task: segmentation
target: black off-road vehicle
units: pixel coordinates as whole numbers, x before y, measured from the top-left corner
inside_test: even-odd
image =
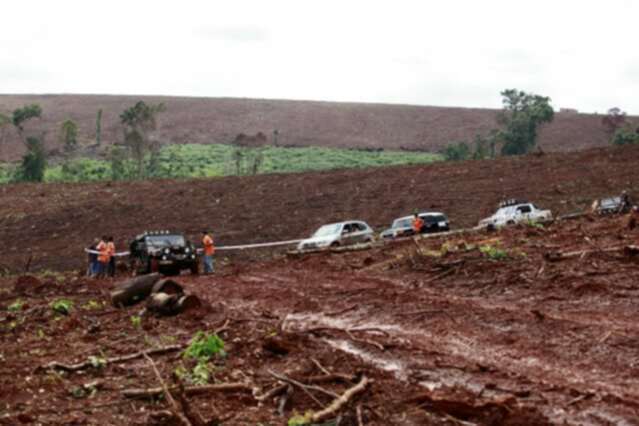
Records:
[[[169,275],[175,275],[180,273],[183,269],[188,269],[194,274],[198,274],[198,269],[199,261],[196,249],[191,242],[188,241],[183,234],[177,232],[163,231],[154,231],[152,232],[146,232],[136,237],[130,245],[130,250],[131,268],[135,273],[142,274],[154,272],[158,272]]]

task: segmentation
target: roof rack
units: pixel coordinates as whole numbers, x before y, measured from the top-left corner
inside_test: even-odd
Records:
[[[511,198],[513,199],[508,199],[500,202],[499,204],[499,208],[507,207],[516,205],[528,203],[528,201],[519,199],[517,199]]]

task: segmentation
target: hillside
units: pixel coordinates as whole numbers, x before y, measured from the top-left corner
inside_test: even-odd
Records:
[[[559,153],[492,160],[355,170],[188,180],[157,180],[134,182],[71,184],[16,184],[0,186],[0,239],[5,249],[0,261],[0,269],[21,270],[32,255],[31,268],[60,270],[83,267],[84,261],[82,250],[98,234],[115,235],[118,247],[125,247],[127,239],[144,230],[178,228],[196,239],[203,228],[213,229],[219,244],[239,244],[305,237],[323,223],[354,218],[366,220],[379,231],[388,225],[394,217],[411,213],[415,208],[439,210],[448,214],[454,228],[472,225],[493,211],[499,201],[508,197],[527,198],[560,214],[587,208],[593,198],[618,193],[625,187],[631,191],[639,185],[639,178],[635,171],[639,158],[639,147],[595,149],[574,153]]]
[[[103,109],[102,140],[107,144],[121,139],[118,114],[141,99],[149,103],[164,102],[167,108],[160,121],[160,137],[168,143],[229,143],[240,133],[248,134],[265,133],[273,144],[273,131],[278,130],[277,144],[287,146],[313,146],[359,148],[409,149],[434,152],[451,142],[463,140],[470,141],[477,134],[486,134],[496,126],[495,119],[496,110],[484,109],[377,104],[218,98],[199,98],[139,96],[74,95],[0,95],[0,113],[9,113],[16,108],[29,103],[39,103],[43,108],[44,116],[38,125],[47,135],[48,149],[54,149],[58,128],[63,120],[70,118],[79,123],[81,141],[88,145],[94,140],[96,115],[99,109]],[[607,145],[607,138],[601,123],[601,116],[592,114],[558,113],[554,122],[543,129],[540,138],[540,144],[545,151],[571,151]],[[23,150],[14,133],[7,134],[8,145],[0,147],[0,160],[16,160]]]

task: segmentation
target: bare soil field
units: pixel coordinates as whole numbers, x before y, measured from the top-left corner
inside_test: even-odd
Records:
[[[440,210],[448,214],[453,228],[473,226],[480,219],[492,213],[500,200],[512,197],[528,199],[558,215],[583,210],[597,197],[619,194],[623,188],[632,191],[639,183],[636,167],[639,161],[639,147],[591,149],[576,153],[560,153],[483,161],[474,161],[372,169],[175,181],[166,180],[81,184],[20,184],[0,186],[0,239],[3,249],[0,259],[0,271],[23,272],[28,262],[31,271],[81,269],[86,261],[81,250],[99,235],[114,235],[118,250],[126,249],[128,242],[137,234],[146,230],[171,229],[183,231],[196,242],[203,228],[213,230],[218,246],[304,238],[324,223],[350,219],[363,219],[379,231],[389,226],[393,218],[412,213],[416,209]],[[262,250],[251,254],[257,257],[270,255],[271,251]]]
[[[6,114],[28,103],[39,103],[45,112],[38,126],[41,131],[45,131],[47,144],[50,149],[56,149],[60,123],[69,118],[78,122],[80,139],[83,144],[94,143],[97,110],[103,109],[102,138],[106,145],[122,139],[122,130],[119,124],[119,114],[139,100],[151,103],[164,102],[168,110],[161,115],[159,137],[167,143],[231,143],[239,133],[252,135],[262,131],[273,144],[273,130],[279,130],[278,145],[319,146],[342,148],[382,148],[392,150],[407,149],[434,152],[453,142],[463,141],[470,142],[477,134],[486,135],[497,126],[495,120],[497,110],[469,108],[301,101],[218,98],[192,98],[135,96],[74,95],[0,95],[0,112]],[[608,140],[601,122],[602,114],[557,113],[553,123],[542,128],[539,145],[546,151],[571,151],[607,145]],[[23,150],[16,134],[9,132],[7,145],[0,147],[0,161],[18,159]]]
[[[317,424],[331,425],[530,425],[551,424],[586,425],[636,424],[639,413],[639,329],[635,320],[639,299],[637,255],[638,229],[628,227],[630,217],[586,217],[540,227],[520,226],[491,233],[484,232],[406,241],[364,251],[288,256],[223,269],[212,276],[182,276],[175,278],[204,302],[202,308],[168,318],[148,315],[141,305],[120,309],[112,307],[107,294],[117,281],[88,279],[72,274],[33,278],[24,276],[0,279],[0,424],[83,424],[116,425],[179,424],[284,425],[296,415],[318,415],[345,394],[344,403]],[[197,331],[217,332],[225,342],[226,357],[213,358],[212,389],[181,389],[174,372],[186,363],[180,351]],[[157,390],[154,397],[131,398],[131,390],[160,387],[160,379],[169,385],[175,406]],[[75,302],[68,316],[54,312],[50,304],[60,296]],[[493,256],[481,247],[498,247],[505,256]],[[23,304],[20,310],[6,310],[19,299]],[[190,423],[180,423],[176,416],[181,414]],[[348,389],[362,390],[350,396]]]

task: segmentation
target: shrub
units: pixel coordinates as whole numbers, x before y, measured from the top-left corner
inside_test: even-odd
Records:
[[[190,358],[200,360],[207,360],[216,355],[225,355],[224,348],[224,341],[215,334],[210,335],[199,330],[191,340],[188,346],[183,353],[184,358]]]
[[[73,301],[66,299],[57,299],[50,304],[51,308],[56,312],[60,314],[67,315],[71,312],[72,309],[74,304]]]

